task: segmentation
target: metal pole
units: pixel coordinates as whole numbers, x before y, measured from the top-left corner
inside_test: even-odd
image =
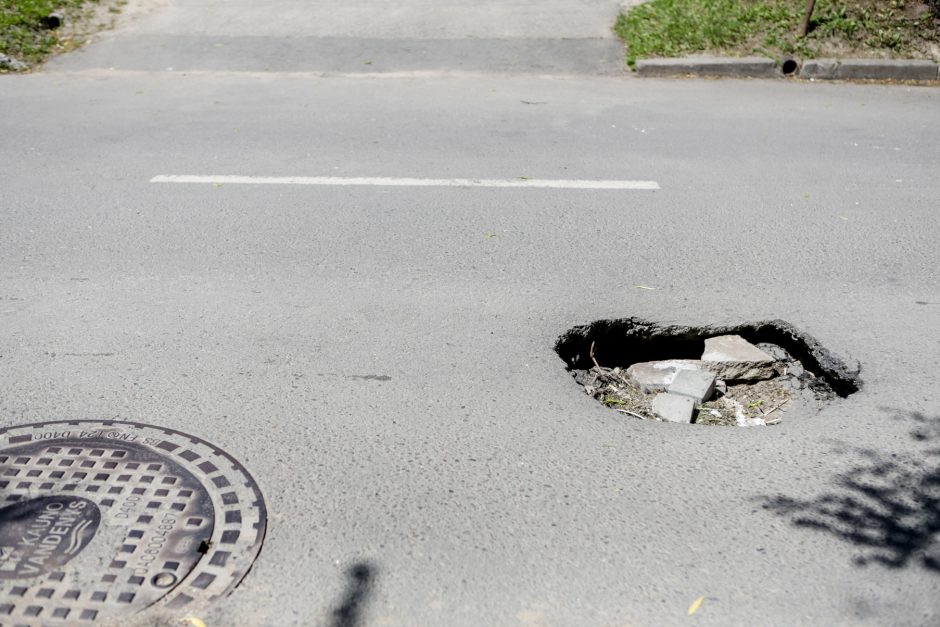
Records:
[[[808,33],[810,21],[815,7],[816,0],[808,0],[806,9],[803,20],[800,26],[798,34],[799,37],[805,37]]]

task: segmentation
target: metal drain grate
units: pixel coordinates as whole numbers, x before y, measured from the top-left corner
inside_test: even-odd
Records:
[[[195,437],[167,429],[134,423],[78,421],[34,424],[0,431],[0,624],[89,623],[131,615],[155,606],[175,610],[228,593],[242,580],[260,550],[266,526],[266,511],[260,490],[245,469],[228,454]]]

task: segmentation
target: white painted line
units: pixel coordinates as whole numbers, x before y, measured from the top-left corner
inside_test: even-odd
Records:
[[[375,177],[268,177],[225,175],[156,175],[149,181],[153,183],[214,184],[297,185],[344,186],[395,186],[418,187],[477,187],[500,188],[546,188],[569,189],[634,190],[656,190],[661,189],[656,181],[629,180],[576,180],[554,179],[460,179],[456,178],[444,179]]]

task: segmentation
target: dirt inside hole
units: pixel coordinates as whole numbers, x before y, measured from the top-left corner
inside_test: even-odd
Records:
[[[574,328],[559,338],[555,348],[585,392],[606,406],[625,415],[644,420],[660,420],[651,406],[659,391],[644,390],[626,371],[633,364],[666,360],[696,360],[701,358],[706,339],[727,335],[738,335],[769,355],[773,359],[772,374],[763,380],[718,381],[715,392],[707,401],[695,403],[692,419],[694,424],[729,426],[769,426],[780,424],[787,416],[814,413],[829,403],[853,393],[861,387],[858,364],[850,365],[830,353],[814,338],[781,320],[732,326],[690,327],[663,325],[633,318],[617,320],[605,320]]]

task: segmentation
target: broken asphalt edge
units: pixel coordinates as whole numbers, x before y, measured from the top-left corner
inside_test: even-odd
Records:
[[[640,345],[651,341],[671,338],[687,341],[701,340],[722,335],[739,335],[753,343],[768,342],[778,344],[811,370],[822,376],[836,394],[844,398],[860,390],[863,385],[860,375],[862,366],[857,360],[840,358],[821,345],[816,338],[784,320],[777,319],[735,324],[688,326],[654,322],[636,317],[604,319],[573,327],[557,338],[554,349],[570,370],[590,368],[592,360],[589,356],[590,346],[596,341],[599,346],[610,345],[624,349],[625,354]]]
[[[636,61],[636,74],[641,77],[677,77],[688,76],[744,78],[779,78],[791,76],[803,79],[830,80],[886,80],[909,81],[940,81],[940,64],[927,60],[871,59],[816,59],[797,62],[797,70],[785,75],[780,66],[774,59],[763,57],[715,57],[693,56],[687,57],[658,59],[640,59]]]

